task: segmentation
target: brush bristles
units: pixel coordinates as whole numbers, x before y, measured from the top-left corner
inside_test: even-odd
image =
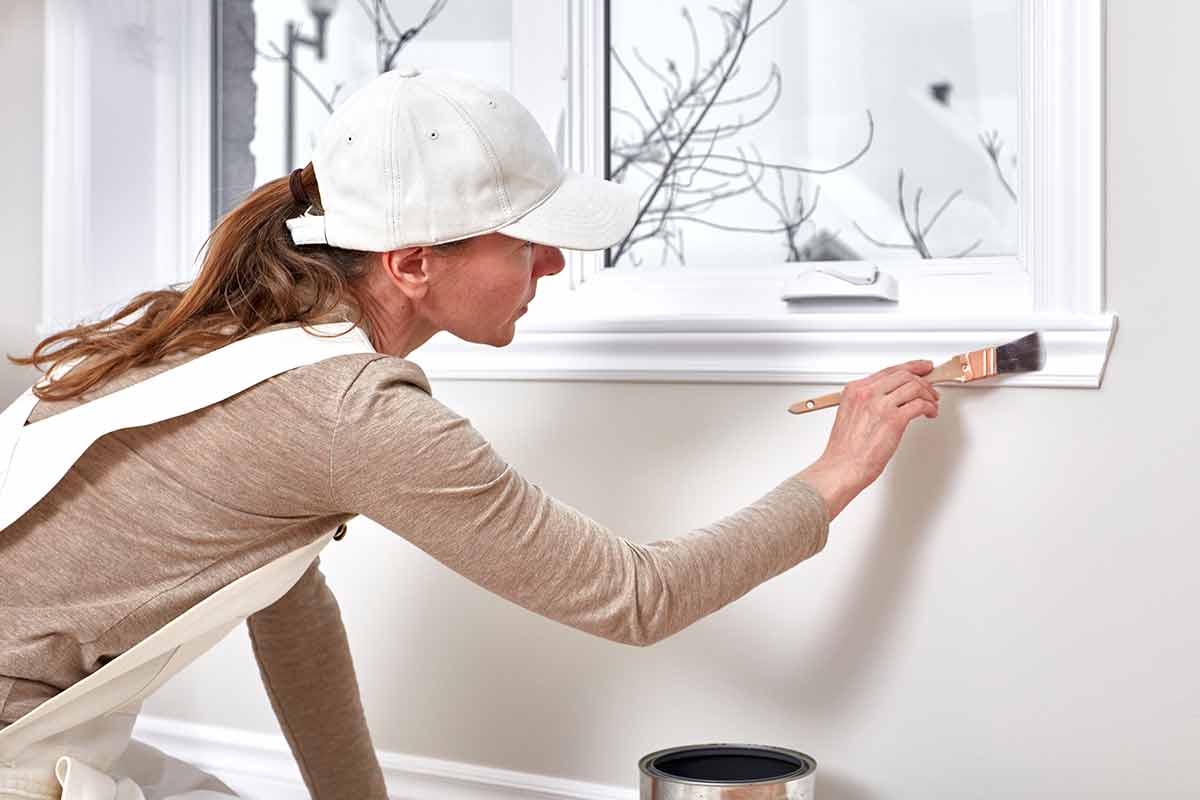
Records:
[[[996,361],[998,374],[1015,372],[1036,371],[1044,368],[1045,356],[1040,332],[1035,332],[996,348]]]

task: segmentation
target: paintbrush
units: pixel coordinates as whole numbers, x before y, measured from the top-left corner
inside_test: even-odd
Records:
[[[981,349],[957,355],[935,368],[923,378],[932,383],[943,383],[950,382],[967,383],[1003,374],[1041,370],[1044,365],[1045,355],[1040,332],[1036,331],[1003,345]],[[788,409],[791,413],[800,414],[836,406],[840,403],[841,391],[792,404]]]

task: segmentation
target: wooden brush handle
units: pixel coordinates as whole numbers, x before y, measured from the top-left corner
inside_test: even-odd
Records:
[[[932,384],[951,382],[965,383],[964,375],[967,359],[965,353],[953,357],[942,364],[935,367],[930,373],[923,377]]]
[[[963,382],[965,356],[957,355],[942,364],[937,366],[929,373],[923,377],[931,383]],[[788,412],[795,414],[801,414],[837,406],[840,402],[842,392],[837,392],[794,403],[788,407]]]
[[[836,392],[807,400],[794,403],[788,407],[789,412],[795,414],[800,414],[818,410],[835,406],[840,404],[841,392]]]

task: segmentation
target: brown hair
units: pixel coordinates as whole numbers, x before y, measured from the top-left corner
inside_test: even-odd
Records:
[[[42,400],[66,400],[130,369],[179,351],[195,348],[207,352],[246,337],[264,328],[284,322],[316,323],[337,312],[352,315],[354,323],[371,332],[353,287],[371,269],[374,253],[323,245],[295,246],[284,222],[309,207],[295,195],[288,175],[264,183],[221,219],[200,250],[207,248],[197,277],[182,290],[172,287],[141,292],[112,316],[53,334],[39,342],[28,357],[5,356],[16,365],[35,365],[44,373],[78,357],[86,359],[47,387],[34,387],[34,394]],[[320,212],[320,194],[311,162],[297,173],[301,192]],[[443,254],[460,249],[467,239],[431,246],[434,253]],[[144,313],[120,327],[115,323],[144,308]],[[52,353],[43,351],[55,342],[68,342]]]

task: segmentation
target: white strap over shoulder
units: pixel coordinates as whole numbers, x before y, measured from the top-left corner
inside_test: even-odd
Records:
[[[344,321],[308,326],[322,335],[313,335],[301,325],[254,335],[204,354],[140,382],[29,425],[23,425],[37,399],[30,388],[0,415],[0,488],[0,532],[44,496],[97,438],[111,431],[148,424],[188,413],[219,401],[282,372],[342,354],[376,351],[363,330]]]

